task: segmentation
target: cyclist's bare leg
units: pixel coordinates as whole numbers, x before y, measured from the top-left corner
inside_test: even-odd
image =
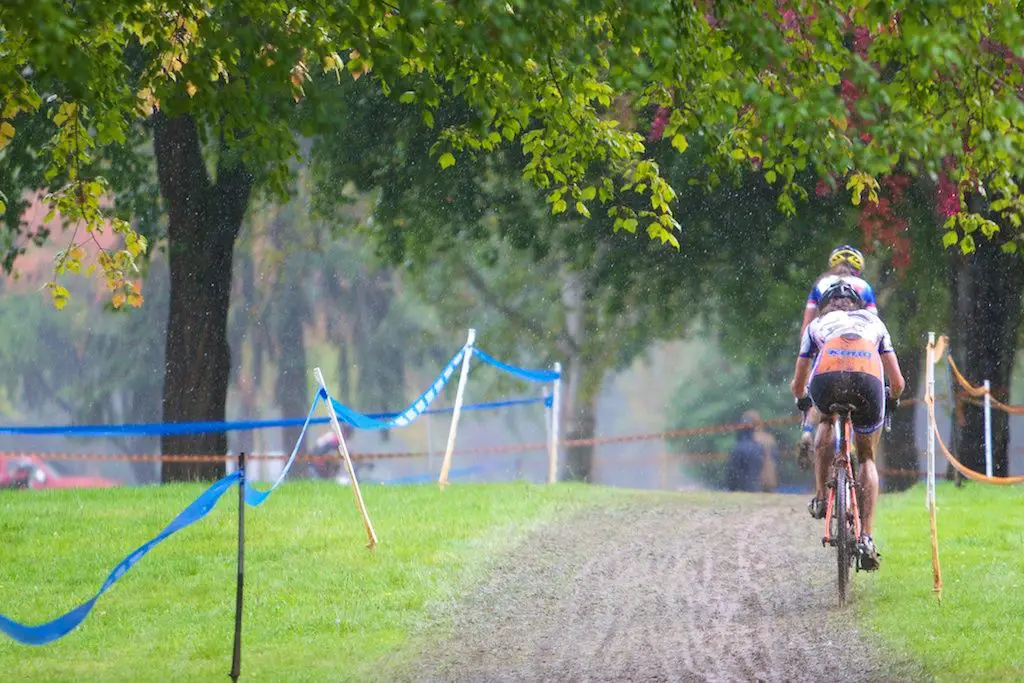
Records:
[[[815,441],[816,456],[814,460],[815,476],[815,497],[823,500],[827,500],[826,483],[832,461],[834,448],[832,426],[828,419],[818,423]]]
[[[862,520],[862,533],[872,536],[873,517],[879,493],[879,479],[875,459],[875,455],[881,434],[880,430],[870,434],[856,434],[855,438],[860,466],[858,472],[858,480],[861,486],[862,494],[858,501],[860,507]]]
[[[812,455],[815,448],[815,438],[814,427],[820,420],[820,412],[812,405],[808,410],[804,418],[804,427],[799,440],[797,462],[801,469],[807,469],[811,464],[813,460]]]

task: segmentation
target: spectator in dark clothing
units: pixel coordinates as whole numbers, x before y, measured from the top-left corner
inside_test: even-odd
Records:
[[[748,413],[743,416],[742,422],[749,424],[749,427],[738,432],[736,441],[726,463],[726,486],[728,490],[733,491],[759,492],[763,490],[763,473],[766,456],[765,448],[755,436],[755,430],[756,416],[752,416]]]

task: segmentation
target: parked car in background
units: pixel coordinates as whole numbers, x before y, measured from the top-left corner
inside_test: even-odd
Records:
[[[0,454],[0,488],[31,489],[80,488],[103,488],[120,486],[122,482],[104,477],[88,475],[65,475],[58,472],[49,464],[37,455],[14,455]]]

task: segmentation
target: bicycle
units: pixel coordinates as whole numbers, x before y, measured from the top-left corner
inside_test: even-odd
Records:
[[[858,501],[859,484],[856,477],[855,455],[851,450],[851,427],[850,414],[857,409],[854,405],[838,403],[829,406],[828,415],[832,421],[835,448],[826,483],[827,493],[824,522],[824,535],[821,540],[823,547],[835,547],[837,552],[837,589],[840,606],[845,606],[850,567],[855,565],[858,572],[862,570],[863,549],[860,544],[862,519]],[[887,398],[884,428],[886,432],[891,431],[891,420],[889,407],[898,405],[898,400]],[[805,420],[808,410],[803,410]]]

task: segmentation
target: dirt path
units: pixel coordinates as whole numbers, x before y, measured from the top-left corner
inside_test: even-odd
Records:
[[[804,500],[788,496],[718,496],[715,508],[683,500],[597,512],[539,530],[521,547],[501,560],[489,580],[457,609],[452,640],[424,655],[416,681],[875,681],[922,680],[921,672],[911,663],[884,657],[872,644],[864,644],[849,619],[834,615],[834,558],[814,543],[821,533],[803,509]],[[874,576],[854,575],[854,602],[858,586]]]

